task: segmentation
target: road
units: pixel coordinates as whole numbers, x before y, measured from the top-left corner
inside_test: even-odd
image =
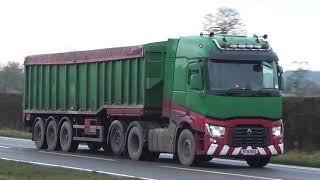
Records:
[[[213,179],[226,180],[233,179],[238,180],[247,179],[276,180],[280,179],[287,180],[305,180],[309,179],[319,180],[320,174],[320,168],[309,168],[271,164],[268,165],[264,168],[259,169],[249,168],[244,161],[213,159],[212,161],[195,166],[189,167],[183,167],[172,160],[172,156],[168,154],[161,154],[160,159],[156,162],[132,161],[124,158],[109,156],[103,152],[93,153],[88,150],[86,146],[81,145],[76,153],[51,152],[42,150],[36,150],[32,141],[12,138],[0,137],[0,159],[17,161],[43,165],[61,167],[86,171],[91,171],[118,176],[138,178],[147,180],[160,179],[181,179],[185,180],[192,179],[200,179],[198,180]]]

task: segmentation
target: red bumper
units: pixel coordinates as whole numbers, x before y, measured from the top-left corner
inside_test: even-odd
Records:
[[[227,121],[213,120],[214,119],[204,118],[202,123],[198,124],[199,130],[203,128],[205,133],[203,139],[203,145],[201,142],[202,150],[197,150],[198,154],[204,154],[218,156],[233,156],[256,155],[268,155],[266,156],[283,154],[284,149],[283,136],[283,124],[282,120],[274,121],[263,119],[235,119]],[[231,139],[232,129],[238,127],[248,127],[248,129],[255,126],[262,127],[266,129],[267,136],[268,142],[265,147],[253,146],[244,145],[240,146],[231,145]],[[223,138],[215,138],[208,134],[205,128],[205,123],[212,125],[217,126],[225,127],[225,134]],[[282,125],[282,132],[280,137],[273,136],[272,129],[273,127],[277,127]],[[250,154],[246,154],[246,152],[255,152]]]

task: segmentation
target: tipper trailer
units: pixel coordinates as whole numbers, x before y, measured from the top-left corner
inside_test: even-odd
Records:
[[[271,156],[283,154],[283,131],[281,90],[282,86],[282,69],[278,64],[278,58],[264,37],[252,36],[202,35],[193,36],[136,46],[29,56],[25,58],[24,124],[32,129],[32,137],[38,149],[58,150],[73,152],[77,150],[79,143],[85,142],[91,150],[103,149],[117,155],[128,154],[132,160],[156,160],[161,152],[172,153],[184,166],[199,161],[207,161],[216,156],[231,156],[244,158],[251,167],[264,167],[270,160]]]

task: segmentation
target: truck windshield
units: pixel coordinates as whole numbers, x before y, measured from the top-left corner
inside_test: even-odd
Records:
[[[270,62],[266,62],[261,61],[257,62],[251,62],[225,61],[218,61],[208,60],[208,67],[209,89],[212,90],[249,90],[253,91],[266,90],[275,90],[279,89],[278,83],[278,79],[276,65],[274,61]]]

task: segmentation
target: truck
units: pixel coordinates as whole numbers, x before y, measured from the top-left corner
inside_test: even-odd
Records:
[[[161,153],[169,153],[184,166],[203,161],[210,161],[214,157],[232,157],[245,159],[250,167],[262,167],[268,164],[272,156],[283,154],[284,148],[281,90],[283,86],[282,67],[278,64],[279,58],[270,45],[266,36],[246,36],[218,35],[211,33],[169,39],[165,41],[134,46],[27,56],[24,63],[25,69],[25,81],[23,122],[32,132],[32,138],[37,149],[45,149],[53,151],[76,152],[80,143],[86,143],[91,151],[103,150],[118,156],[125,155],[133,160],[145,160],[156,161]]]

